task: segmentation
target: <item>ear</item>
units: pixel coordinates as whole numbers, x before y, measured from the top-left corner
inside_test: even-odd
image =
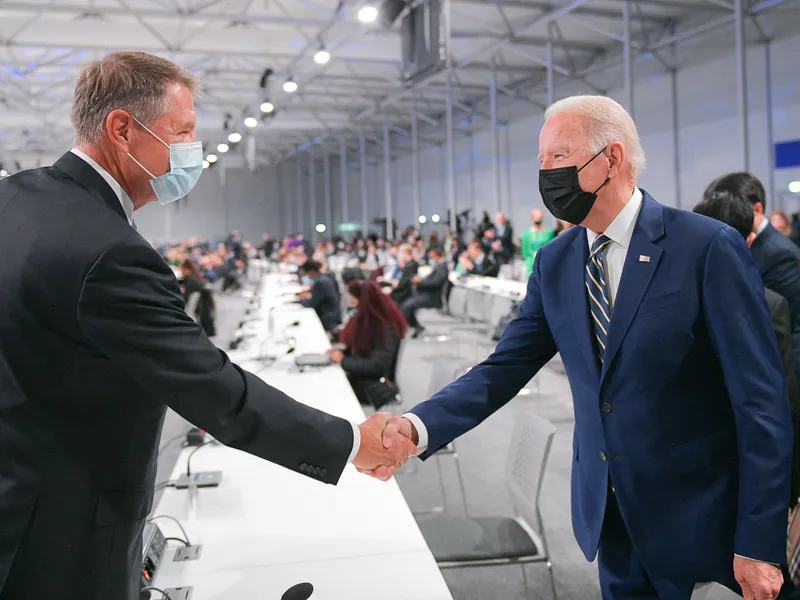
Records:
[[[746,239],[746,243],[748,247],[751,247],[753,242],[756,238],[756,234],[755,232],[751,232],[747,237]]]
[[[123,152],[128,153],[130,148],[130,144],[133,128],[135,123],[130,114],[120,109],[116,109],[107,116],[105,123],[105,133],[113,145]]]
[[[626,152],[622,143],[618,142],[611,142],[605,154],[609,162],[609,170],[608,177],[613,178],[618,175],[621,171],[626,159]]]
[[[764,207],[762,203],[760,202],[756,202],[758,203],[753,204],[753,212],[759,214],[764,215]]]

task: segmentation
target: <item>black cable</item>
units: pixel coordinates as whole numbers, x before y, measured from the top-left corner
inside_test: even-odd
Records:
[[[141,589],[140,592],[151,591],[156,591],[162,594],[162,598],[166,599],[167,600],[171,600],[171,597],[163,590],[154,586],[148,586]]]
[[[191,546],[190,545],[187,541],[181,538],[173,537],[168,537],[164,539],[166,540],[164,541],[177,541],[182,543],[187,547]]]
[[[191,472],[190,465],[193,455],[203,447],[213,443],[217,440],[209,440],[197,446],[189,455],[187,459],[187,476],[191,478]]]
[[[163,452],[163,450],[182,438],[186,438],[185,437],[190,429],[175,436],[162,444],[159,449],[159,453]]]
[[[155,486],[155,491],[157,492],[168,487],[176,487],[175,483],[170,481],[166,481],[160,483]]]

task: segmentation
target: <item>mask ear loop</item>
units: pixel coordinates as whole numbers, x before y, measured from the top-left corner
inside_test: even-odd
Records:
[[[170,146],[141,122],[138,118],[131,114],[130,116],[144,129],[170,150]],[[153,174],[143,165],[129,152],[126,154],[152,178],[154,179],[158,177]]]
[[[607,145],[602,149],[590,159],[582,166],[578,170],[579,173],[582,170],[599,156],[604,153],[608,146]],[[603,187],[604,187],[610,182],[610,178],[608,176],[605,181],[592,193],[596,195]]]

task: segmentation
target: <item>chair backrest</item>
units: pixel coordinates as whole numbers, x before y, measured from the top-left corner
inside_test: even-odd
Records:
[[[518,413],[511,438],[506,468],[506,483],[516,515],[524,520],[536,534],[542,537],[542,525],[538,505],[542,483],[548,460],[552,442],[556,430],[554,425],[545,419],[529,413]]]
[[[488,322],[492,327],[496,327],[499,321],[511,313],[515,306],[514,300],[501,296],[495,296],[492,301],[489,312]]]
[[[392,363],[390,367],[389,379],[399,387],[397,380],[397,376],[398,366],[402,357],[403,351],[405,347],[405,340],[400,340],[395,353],[393,359]]]
[[[458,286],[454,286],[449,296],[449,310],[451,315],[457,318],[464,317],[466,313],[466,306],[468,289],[466,287]]]
[[[463,374],[460,370],[464,360],[447,357],[436,357],[433,362],[433,368],[429,382],[428,393],[428,397],[432,396],[454,381]]]

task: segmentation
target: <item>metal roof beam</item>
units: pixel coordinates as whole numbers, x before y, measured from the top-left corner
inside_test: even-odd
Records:
[[[504,8],[512,8],[517,9],[547,11],[553,8],[553,2],[517,0],[452,0],[456,3],[463,4],[490,6],[500,6]],[[598,18],[605,18],[617,21],[620,19],[619,11],[592,7],[582,7],[575,10],[576,14],[582,14],[586,16]],[[659,15],[649,15],[645,14],[634,18],[652,22],[663,22],[666,18]]]

